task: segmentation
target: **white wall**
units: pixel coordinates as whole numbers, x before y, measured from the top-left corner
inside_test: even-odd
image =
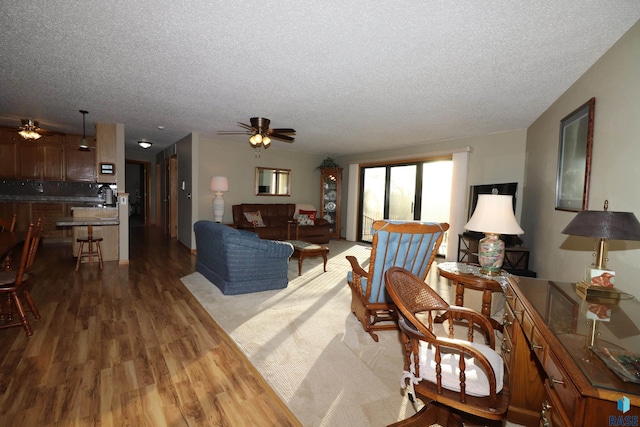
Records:
[[[575,213],[555,210],[555,192],[560,120],[592,97],[596,97],[592,168],[590,184],[589,210],[602,210],[604,201],[609,200],[609,210],[640,213],[640,191],[637,171],[640,158],[640,40],[640,22],[638,22],[607,52],[528,128],[526,148],[526,168],[522,225],[529,237],[527,241],[531,251],[531,266],[541,277],[570,282],[583,279],[585,266],[593,261],[594,239],[571,237],[561,234],[562,229],[574,218]],[[640,242],[615,241],[610,244],[608,267],[616,271],[616,287],[640,297],[640,286],[636,280],[640,273]]]
[[[232,223],[231,205],[243,203],[309,203],[319,208],[320,188],[320,173],[316,168],[326,156],[292,151],[271,146],[268,150],[261,150],[258,159],[248,142],[223,142],[200,137],[198,148],[197,186],[198,184],[196,221],[200,219],[213,220],[212,209],[213,194],[209,189],[211,176],[227,176],[229,183],[229,191],[224,193],[225,207],[223,222]],[[255,170],[257,166],[273,168],[291,169],[292,174],[291,196],[255,196]]]
[[[417,146],[348,156],[342,156],[335,159],[344,167],[356,163],[368,163],[428,157],[437,154],[457,152],[469,146],[470,150],[466,182],[465,187],[467,191],[463,214],[465,218],[468,210],[468,190],[471,185],[513,182],[518,182],[520,189],[524,180],[524,172],[526,137],[526,129],[512,131],[466,138],[428,143]],[[359,201],[353,197],[349,198],[349,181],[343,178],[343,198],[342,223],[347,224],[347,206],[351,207]],[[516,217],[520,217],[522,201],[520,196],[517,200]],[[450,236],[450,242],[457,248],[457,236]],[[527,240],[526,234],[521,236],[526,246]],[[460,212],[452,212],[451,216],[459,216]]]

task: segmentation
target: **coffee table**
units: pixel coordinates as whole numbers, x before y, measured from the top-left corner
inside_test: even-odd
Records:
[[[298,260],[298,264],[299,276],[301,275],[302,263],[305,258],[309,258],[313,257],[322,256],[324,261],[324,270],[326,273],[327,255],[330,249],[326,246],[297,240],[287,240],[285,241],[293,245],[294,251],[291,257]]]

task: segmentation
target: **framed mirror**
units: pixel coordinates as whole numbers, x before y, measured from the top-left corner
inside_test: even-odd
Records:
[[[281,169],[262,167],[256,167],[255,180],[255,194],[259,196],[290,196],[291,184],[291,169]]]

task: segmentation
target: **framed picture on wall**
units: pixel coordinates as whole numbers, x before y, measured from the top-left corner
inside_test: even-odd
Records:
[[[591,99],[560,121],[560,137],[556,189],[556,202],[555,206],[556,210],[577,211],[588,209],[588,199],[592,152],[595,105],[595,97]]]

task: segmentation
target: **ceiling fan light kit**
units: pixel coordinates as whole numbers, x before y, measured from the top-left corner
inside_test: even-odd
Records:
[[[254,117],[250,119],[250,125],[238,122],[239,126],[245,129],[245,131],[221,131],[217,134],[227,135],[236,134],[244,134],[249,135],[249,142],[251,146],[257,150],[261,147],[267,148],[271,145],[272,138],[291,143],[295,141],[293,137],[288,135],[295,135],[296,131],[290,128],[277,128],[273,129],[269,128],[270,120],[266,118],[258,117]]]
[[[38,122],[30,119],[25,119],[27,120],[22,120],[22,125],[18,134],[23,138],[27,140],[38,140],[42,136],[38,132],[39,128],[38,127]]]

